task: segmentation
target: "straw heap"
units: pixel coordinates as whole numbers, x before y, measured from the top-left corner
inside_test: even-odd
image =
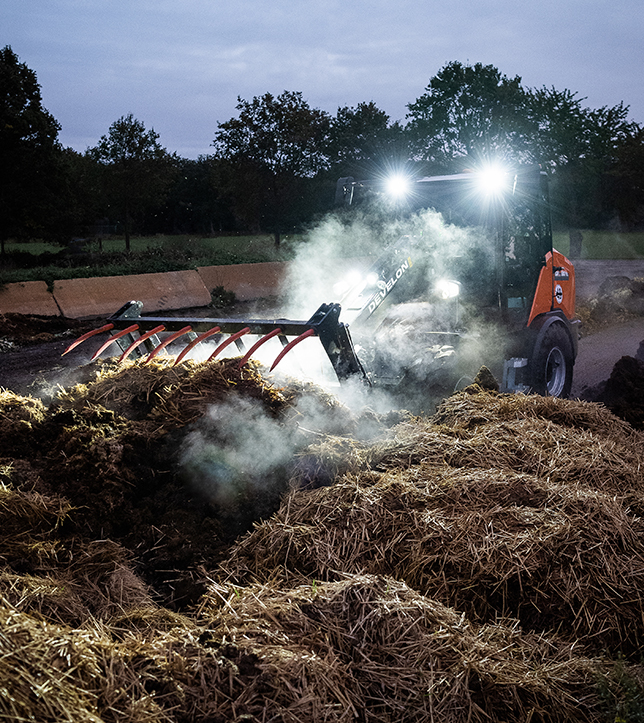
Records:
[[[172,368],[168,363],[92,366],[83,384],[61,392],[49,409],[34,399],[0,392],[0,719],[50,721],[382,721],[598,721],[637,718],[644,698],[644,674],[638,664],[644,630],[643,435],[596,404],[488,392],[476,384],[442,403],[433,419],[354,413],[315,387],[286,381],[275,387],[255,363],[239,369],[237,360]],[[178,452],[215,406],[241,397],[252,400],[296,442],[292,464],[280,467],[285,494],[280,504],[235,541],[231,513],[200,497],[180,473]],[[303,428],[303,408],[321,411],[316,429]]]

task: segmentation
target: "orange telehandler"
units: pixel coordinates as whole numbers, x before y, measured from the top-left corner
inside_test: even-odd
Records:
[[[283,346],[270,367],[272,371],[286,354],[306,339],[317,336],[340,383],[356,377],[369,386],[382,386],[413,399],[435,388],[454,387],[461,380],[470,378],[483,363],[496,371],[503,391],[524,391],[566,398],[570,393],[578,336],[575,314],[575,278],[573,264],[552,246],[547,174],[536,165],[509,171],[495,178],[502,183],[495,191],[481,187],[487,174],[476,172],[418,178],[408,183],[409,204],[416,208],[432,209],[441,214],[443,231],[404,236],[388,247],[359,282],[340,300],[322,304],[308,320],[259,319],[179,318],[143,316],[141,302],[130,301],[109,318],[104,326],[80,337],[68,350],[98,333],[113,332],[95,353],[94,359],[116,342],[124,359],[134,353],[153,357],[182,336],[191,340],[175,360],[182,361],[196,345],[208,341],[216,345],[209,358],[217,357],[233,344],[242,364],[276,336]],[[380,183],[339,179],[335,199],[342,204],[355,205],[381,192]],[[448,229],[470,229],[456,245]],[[244,343],[251,337],[259,337],[251,346]]]

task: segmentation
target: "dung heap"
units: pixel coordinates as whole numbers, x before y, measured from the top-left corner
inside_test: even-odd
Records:
[[[432,418],[353,412],[315,386],[267,377],[259,366],[226,361],[175,367],[167,363],[94,364],[82,384],[62,391],[50,406],[5,390],[0,392],[0,719],[49,721],[294,721],[605,721],[642,719],[644,672],[639,665],[644,631],[644,479],[644,436],[597,404],[499,393],[474,385],[446,400]]]

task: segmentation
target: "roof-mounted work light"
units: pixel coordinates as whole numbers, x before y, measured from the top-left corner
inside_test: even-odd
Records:
[[[386,182],[386,191],[389,196],[395,199],[401,199],[408,195],[410,191],[410,182],[408,178],[400,174],[396,174],[389,177]]]
[[[477,172],[477,184],[482,193],[488,196],[497,196],[505,193],[510,187],[511,179],[511,175],[506,168],[499,164],[489,164]]]

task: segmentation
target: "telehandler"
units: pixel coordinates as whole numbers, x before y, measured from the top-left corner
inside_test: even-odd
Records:
[[[288,352],[305,340],[317,336],[340,383],[355,378],[372,387],[383,387],[412,400],[438,389],[455,388],[471,379],[481,365],[487,365],[501,380],[501,390],[565,397],[570,394],[578,337],[575,315],[575,273],[571,261],[553,248],[547,174],[537,165],[506,171],[477,171],[407,180],[405,203],[410,210],[431,209],[440,220],[421,233],[402,236],[383,252],[367,273],[341,296],[321,305],[308,320],[271,319],[181,318],[142,316],[142,303],[130,301],[108,319],[106,324],[75,341],[66,351],[96,334],[113,332],[94,354],[94,359],[116,342],[124,359],[134,353],[152,358],[182,336],[190,341],[176,358],[178,364],[197,346],[207,340],[216,345],[208,359],[216,358],[233,343],[243,365],[275,336],[283,346],[270,367],[271,372]],[[336,202],[356,206],[383,191],[383,183],[342,178],[337,183]],[[253,337],[260,337],[250,345],[244,342]]]

